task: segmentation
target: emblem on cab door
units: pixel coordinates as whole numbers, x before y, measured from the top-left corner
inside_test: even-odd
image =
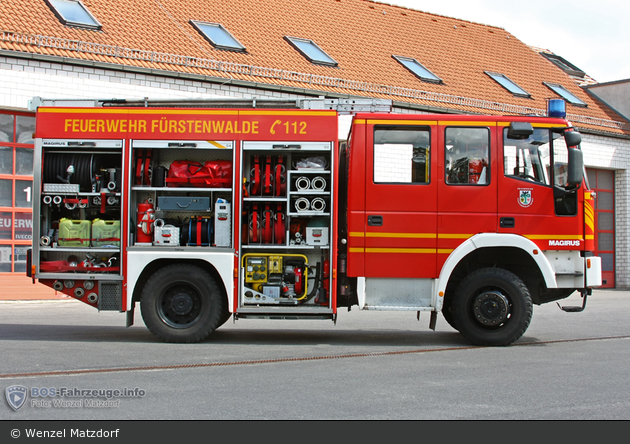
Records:
[[[532,205],[533,201],[533,198],[532,193],[533,189],[531,188],[519,188],[519,197],[518,201],[520,206],[524,207],[528,207]]]

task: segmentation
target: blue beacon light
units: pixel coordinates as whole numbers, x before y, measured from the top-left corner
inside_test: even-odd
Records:
[[[565,118],[566,116],[566,102],[562,99],[549,99],[547,102],[547,113],[548,117],[552,117]]]

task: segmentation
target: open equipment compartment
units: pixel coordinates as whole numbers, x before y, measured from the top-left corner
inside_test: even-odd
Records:
[[[130,236],[129,247],[232,247],[232,222],[234,141],[133,140],[131,144],[132,152],[132,181],[130,203]]]
[[[331,288],[330,280],[331,242],[333,207],[333,165],[334,159],[332,142],[255,142],[245,141],[243,145],[241,162],[242,168],[241,236],[240,243],[243,253],[240,265],[241,291],[239,297],[239,316],[254,316],[258,313],[265,313],[269,316],[287,316],[293,313],[317,315],[329,313],[332,309],[330,300]]]
[[[123,140],[38,139],[35,145],[35,167],[42,175],[35,175],[33,217],[34,240],[32,262],[39,271],[35,277],[45,282],[50,282],[52,288],[104,310],[119,310],[121,290],[121,214],[124,192]],[[99,277],[96,285],[95,276]]]

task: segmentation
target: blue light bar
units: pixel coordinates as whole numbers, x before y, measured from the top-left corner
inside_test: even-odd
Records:
[[[549,99],[547,103],[548,104],[547,108],[547,113],[548,117],[553,117],[566,118],[566,104],[564,100],[560,99]]]

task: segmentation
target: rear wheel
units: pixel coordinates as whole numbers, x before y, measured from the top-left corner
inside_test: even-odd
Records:
[[[529,291],[523,281],[511,272],[498,268],[486,268],[475,271],[462,280],[454,295],[451,307],[452,319],[457,328],[463,336],[474,344],[481,345],[501,346],[508,345],[519,339],[528,328],[532,315],[532,303]]]
[[[143,290],[141,297],[141,311],[143,319],[148,329],[157,336],[167,342],[197,342],[205,338],[225,321],[226,302],[214,278],[206,271],[199,267],[181,264],[173,264],[165,267],[156,272],[148,281]]]

